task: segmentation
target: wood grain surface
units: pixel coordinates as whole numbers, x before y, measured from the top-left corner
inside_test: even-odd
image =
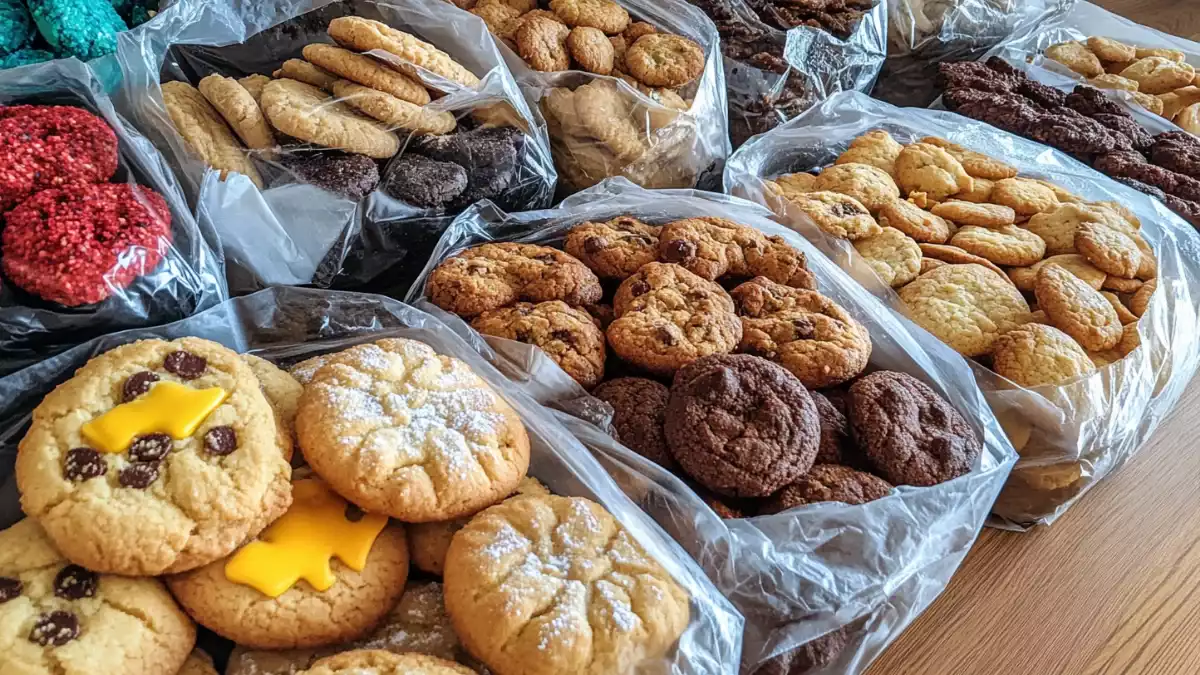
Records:
[[[1200,0],[1092,0],[1092,2],[1148,26],[1194,40],[1200,40]]]

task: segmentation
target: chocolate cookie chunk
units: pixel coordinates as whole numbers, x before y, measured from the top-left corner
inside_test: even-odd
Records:
[[[316,154],[301,154],[286,162],[286,166],[303,181],[354,200],[361,199],[374,190],[380,179],[379,171],[375,161],[365,155],[339,152],[324,152]]]
[[[816,392],[810,392],[819,415],[821,432],[818,454],[816,460],[816,464],[839,464],[844,463],[843,450],[850,442],[848,421],[842,409],[823,394]]]
[[[753,675],[804,675],[828,665],[838,658],[847,645],[848,637],[846,629],[842,628],[810,641],[790,651],[775,657],[762,664],[754,671]]]
[[[465,169],[469,183],[462,194],[462,203],[473,203],[481,199],[495,199],[517,182],[519,160],[524,144],[524,136],[516,127],[502,126],[498,127],[484,127],[448,135],[428,135],[414,141],[412,147],[414,152],[435,160],[457,164]]]
[[[614,411],[613,424],[619,436],[619,440],[633,451],[667,469],[674,469],[675,462],[667,448],[664,432],[664,423],[670,390],[662,384],[645,378],[625,377],[602,383],[592,391],[592,395],[612,405]]]
[[[571,307],[562,301],[549,301],[536,304],[522,302],[513,306],[485,312],[472,321],[472,327],[484,334],[502,337],[538,347],[584,388],[594,387],[603,376],[606,352],[604,335],[597,323],[584,309]]]
[[[682,369],[675,377],[666,415],[666,437],[671,454],[688,474],[707,488],[719,494],[738,497],[763,497],[771,494],[803,475],[812,465],[819,447],[820,423],[815,405],[804,386],[785,369],[764,359],[747,355],[717,355],[703,358]]]
[[[871,474],[859,471],[847,466],[831,464],[818,464],[795,482],[783,488],[764,503],[760,512],[764,514],[778,513],[791,508],[807,504],[832,501],[853,505],[863,504],[886,496],[892,488],[889,483]]]
[[[390,196],[420,208],[439,208],[459,199],[467,189],[468,181],[467,171],[461,166],[455,163],[435,160],[416,154],[406,154],[396,159],[389,167],[380,188]]]
[[[927,385],[911,376],[901,372],[879,371],[861,378],[850,387],[847,405],[852,434],[874,467],[892,484],[925,486],[937,484],[968,473],[982,449],[981,443],[964,418],[944,399]]]

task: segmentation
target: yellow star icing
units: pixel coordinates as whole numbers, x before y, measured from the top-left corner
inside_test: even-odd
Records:
[[[322,481],[315,479],[302,479],[293,483],[293,503],[287,512],[260,534],[259,539],[246,545],[231,557],[224,568],[227,580],[255,588],[269,597],[278,597],[302,578],[318,591],[327,591],[336,581],[329,561],[334,556],[353,571],[362,571],[374,542],[388,522],[387,515],[364,514],[355,522],[347,518],[348,502],[336,494]]]
[[[199,390],[171,381],[161,381],[152,385],[148,393],[131,402],[120,404],[102,415],[84,424],[81,429],[82,435],[91,446],[100,451],[111,453],[123,453],[136,437],[154,433],[165,433],[177,440],[191,436],[199,426],[229,395],[226,391],[218,387]]]

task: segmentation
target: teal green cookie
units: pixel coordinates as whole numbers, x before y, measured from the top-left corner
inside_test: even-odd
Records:
[[[55,57],[52,53],[38,49],[22,49],[6,56],[0,57],[0,70],[12,68],[49,61],[54,59]]]
[[[125,22],[107,0],[29,0],[28,5],[34,21],[43,38],[62,56],[73,56],[82,60],[90,60],[113,53],[116,49],[117,34],[127,29]]]
[[[19,50],[28,45],[34,34],[33,24],[28,11],[20,0],[0,0],[0,57],[8,55]]]

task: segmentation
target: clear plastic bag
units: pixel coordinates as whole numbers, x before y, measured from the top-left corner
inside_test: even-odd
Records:
[[[880,127],[904,143],[932,134],[998,158],[1019,169],[1021,174],[1051,181],[1089,200],[1114,200],[1133,210],[1142,222],[1141,233],[1157,254],[1159,286],[1148,309],[1139,322],[1142,346],[1123,359],[1065,385],[1023,389],[972,360],[976,380],[1021,457],[993,509],[994,525],[1016,530],[1052,522],[1101,479],[1117,470],[1135,453],[1174,406],[1200,362],[1200,235],[1156,200],[1110,180],[1077,161],[1041,145],[948,112],[897,108],[857,94],[842,94],[787,125],[744,146],[729,162],[725,184],[731,193],[774,208],[780,220],[802,234],[876,296],[885,300],[900,315],[906,310],[898,295],[882,282],[847,242],[825,235],[809,219],[771,194],[763,181],[785,173],[827,166],[859,135]]]
[[[221,257],[208,246],[215,239],[196,222],[169,167],[154,146],[119,115],[104,91],[103,84],[88,66],[74,59],[62,59],[0,72],[0,105],[28,104],[77,106],[101,118],[117,135],[119,157],[113,183],[146,186],[162,196],[171,212],[170,239],[158,237],[156,246],[162,261],[147,267],[143,250],[135,246],[118,256],[117,264],[104,272],[107,298],[89,304],[67,307],[23,291],[6,279],[0,282],[0,374],[7,373],[102,334],[140,326],[155,325],[183,318],[221,302],[227,297]],[[133,281],[125,286],[124,279],[133,276]]]
[[[680,542],[747,619],[742,672],[751,672],[764,661],[841,627],[848,628],[851,640],[839,659],[822,672],[859,673],[941,592],[975,537],[1015,457],[964,361],[934,338],[906,324],[795,233],[772,221],[768,210],[729,196],[687,190],[647,191],[616,178],[569,198],[553,210],[508,215],[484,203],[462,214],[448,230],[409,298],[466,337],[515,383],[541,403],[566,412],[559,418],[602,462],[625,492]],[[722,520],[689,486],[669,472],[629,450],[605,433],[612,411],[607,404],[592,397],[538,349],[513,341],[480,335],[461,320],[424,301],[424,281],[437,264],[466,247],[495,239],[557,246],[572,226],[585,221],[601,221],[628,214],[653,223],[700,216],[722,217],[779,235],[804,252],[821,291],[846,309],[869,329],[873,342],[871,367],[908,372],[938,390],[964,415],[986,446],[971,473],[929,488],[898,487],[886,498],[860,506],[826,503],[750,519]]]
[[[122,41],[118,54],[125,81],[120,105],[163,148],[185,185],[201,217],[217,228],[231,264],[230,279],[235,293],[269,285],[366,286],[386,269],[398,274],[429,253],[407,231],[408,220],[446,217],[485,195],[518,210],[549,205],[556,181],[544,124],[532,114],[481,20],[440,0],[331,0],[242,3],[180,0],[173,13]],[[300,118],[336,110],[335,125],[349,113],[371,126],[369,148],[348,136],[307,143],[284,139],[286,146],[249,152],[265,190],[244,174],[230,172],[224,181],[189,149],[166,112],[160,82],[185,81],[194,85],[211,73],[237,78],[253,74],[271,75],[288,59],[300,59],[305,45],[332,43],[327,28],[331,20],[356,15],[408,32],[444,51],[470,73],[408,60],[378,47],[341,66],[348,72],[364,63],[388,74],[386,88],[420,101],[430,91],[435,100],[422,106],[389,96],[380,106],[395,106],[395,112],[379,111],[373,90],[338,84],[344,96],[311,105]],[[353,167],[325,171],[350,184],[321,189],[312,176],[314,161],[335,163],[325,148],[336,147],[373,155],[373,160],[355,156]],[[469,127],[471,132],[492,125],[515,129],[490,139],[467,136],[449,146],[426,142],[431,135],[450,140]],[[354,106],[360,106],[392,121],[370,123]],[[266,240],[279,250],[277,255],[264,255],[260,247]],[[323,97],[328,94],[304,84],[304,95]],[[357,56],[335,52],[330,58],[343,60]],[[415,129],[432,132],[423,140]]]
[[[66,379],[89,358],[122,344],[141,339],[198,336],[281,363],[292,363],[314,355],[386,337],[405,337],[425,342],[441,353],[463,360],[519,412],[532,441],[530,472],[558,495],[587,497],[603,505],[691,595],[691,622],[665,662],[643,665],[644,672],[667,672],[685,675],[735,675],[743,620],[680,547],[630,502],[586,449],[543,408],[507,380],[452,331],[431,316],[399,302],[375,295],[278,287],[229,301],[190,319],[153,329],[128,331],[100,338],[0,380],[0,503],[0,529],[20,519],[11,471],[16,445],[28,424],[29,413],[53,386]]]

